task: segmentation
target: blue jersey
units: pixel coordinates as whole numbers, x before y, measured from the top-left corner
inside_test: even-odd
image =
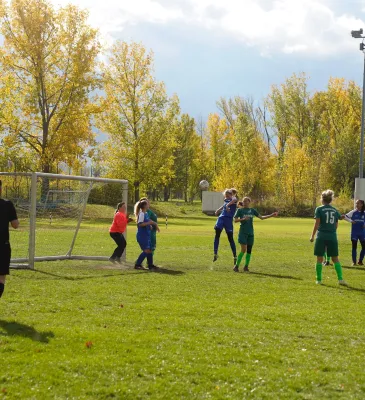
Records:
[[[235,214],[237,206],[237,204],[235,203],[231,204],[228,211],[227,206],[232,200],[233,199],[224,199],[224,203],[222,213],[221,211],[220,217],[228,217],[233,218]]]
[[[347,220],[355,221],[355,224],[352,224],[351,235],[351,236],[355,238],[355,236],[364,236],[365,232],[364,228],[365,220],[365,213],[357,210],[358,209],[355,209],[346,214]]]
[[[150,235],[151,229],[151,225],[141,226],[139,225],[142,223],[150,221],[150,218],[147,212],[145,213],[144,213],[141,211],[138,216],[137,225],[138,223],[138,228],[137,235],[146,235],[146,236]]]

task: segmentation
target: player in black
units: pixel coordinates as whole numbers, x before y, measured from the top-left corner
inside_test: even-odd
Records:
[[[9,222],[13,228],[17,229],[19,225],[15,208],[12,202],[1,198],[2,190],[2,182],[0,179],[0,298],[4,291],[6,275],[9,275],[9,271],[11,255],[11,249],[9,239]]]

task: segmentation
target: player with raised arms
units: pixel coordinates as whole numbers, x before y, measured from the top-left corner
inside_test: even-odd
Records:
[[[339,258],[337,234],[336,232],[338,224],[338,220],[343,219],[343,218],[336,209],[331,204],[335,193],[331,190],[326,190],[321,194],[322,205],[316,208],[314,217],[315,221],[310,241],[313,242],[317,232],[314,249],[314,255],[317,256],[316,271],[316,284],[322,284],[322,271],[323,255],[325,252],[326,247],[327,249],[327,253],[332,259],[337,274],[339,285],[348,286],[346,282],[343,279],[342,270]]]
[[[246,252],[245,264],[243,271],[245,272],[249,272],[249,266],[251,258],[252,249],[254,242],[254,237],[253,218],[257,217],[262,220],[277,216],[279,212],[275,212],[269,215],[261,216],[256,209],[250,207],[251,203],[251,199],[248,197],[244,197],[237,210],[234,216],[235,223],[240,222],[240,228],[238,236],[238,241],[241,246],[241,251],[239,254],[233,270],[234,272],[239,272],[239,267],[243,257]]]
[[[141,248],[142,252],[138,258],[135,264],[135,269],[145,270],[145,268],[141,265],[145,258],[147,258],[148,269],[151,271],[158,270],[153,264],[153,256],[151,248],[151,227],[152,225],[156,227],[157,232],[161,231],[160,230],[156,222],[152,221],[149,217],[147,211],[148,207],[148,203],[145,199],[137,203],[135,208],[136,212],[136,217],[138,228],[136,238],[137,236],[137,241]]]
[[[225,229],[231,248],[234,259],[235,264],[237,259],[236,252],[236,247],[233,236],[233,217],[235,213],[237,205],[237,199],[233,197],[233,193],[231,189],[226,189],[223,193],[225,198],[224,199],[224,204],[220,208],[216,210],[215,214],[219,216],[214,227],[215,231],[214,248],[214,254],[213,261],[216,261],[218,258],[218,252],[221,232]],[[230,206],[227,205],[230,204]]]
[[[345,220],[352,224],[351,232],[352,252],[352,256],[353,266],[357,266],[357,244],[359,240],[361,245],[361,250],[359,258],[358,265],[364,265],[363,261],[365,254],[365,220],[364,218],[365,204],[364,200],[357,199],[355,205],[356,203],[356,208],[345,215]]]

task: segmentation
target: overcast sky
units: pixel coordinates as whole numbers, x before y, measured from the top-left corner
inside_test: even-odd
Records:
[[[272,84],[280,84],[293,73],[306,72],[310,78],[310,89],[324,89],[331,76],[344,77],[362,84],[363,56],[359,49],[359,40],[351,39],[350,30],[365,28],[365,0],[148,0],[73,0],[72,3],[90,11],[90,24],[100,29],[103,38],[108,44],[117,39],[141,42],[155,53],[155,77],[165,82],[169,93],[177,93],[181,101],[182,111],[205,119],[210,112],[216,112],[216,101],[222,96],[229,97],[237,95],[254,97],[258,102],[268,93]],[[63,0],[51,0],[56,5],[64,5],[71,1]]]

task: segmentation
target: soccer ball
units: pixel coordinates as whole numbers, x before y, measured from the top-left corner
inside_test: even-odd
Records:
[[[209,185],[208,181],[204,180],[202,180],[199,184],[200,189],[203,191],[204,191],[208,190],[209,186]]]

